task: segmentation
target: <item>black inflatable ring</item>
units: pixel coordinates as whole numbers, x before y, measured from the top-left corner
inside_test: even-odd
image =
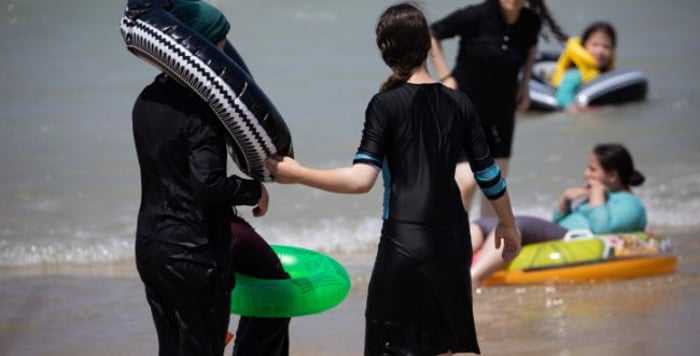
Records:
[[[255,179],[269,181],[271,177],[264,164],[265,159],[275,154],[294,156],[290,132],[285,122],[265,93],[256,85],[246,65],[228,40],[224,52],[169,13],[176,0],[129,0],[120,24],[121,33],[129,51],[190,88],[206,101],[228,131],[229,154],[242,172]]]

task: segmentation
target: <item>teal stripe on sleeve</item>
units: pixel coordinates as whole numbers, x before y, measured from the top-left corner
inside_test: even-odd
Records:
[[[505,180],[501,178],[495,185],[486,188],[482,188],[482,192],[488,197],[492,197],[500,195],[505,189],[506,188],[506,184]]]
[[[487,182],[494,179],[500,174],[500,170],[499,166],[495,163],[486,168],[482,170],[475,172],[474,176],[477,182]]]
[[[369,160],[381,167],[382,166],[382,162],[368,154],[364,153],[357,153],[354,159],[357,160]]]

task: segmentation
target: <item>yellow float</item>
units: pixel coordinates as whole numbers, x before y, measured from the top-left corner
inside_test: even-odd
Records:
[[[482,282],[483,286],[510,284],[532,284],[566,282],[585,282],[597,280],[617,279],[656,275],[675,272],[677,264],[677,257],[669,240],[666,236],[642,232],[596,235],[574,231],[567,235],[564,239],[528,245],[524,246],[519,255],[504,268],[496,272]]]

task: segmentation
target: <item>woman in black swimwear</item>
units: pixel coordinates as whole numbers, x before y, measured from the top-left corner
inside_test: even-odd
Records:
[[[503,258],[512,259],[519,252],[520,242],[504,181],[496,164],[491,156],[475,111],[466,95],[434,81],[426,69],[426,61],[430,46],[429,28],[422,12],[412,4],[400,4],[388,8],[379,19],[376,31],[376,40],[383,59],[393,73],[368,104],[361,143],[351,167],[322,170],[305,167],[289,157],[267,160],[267,166],[277,181],[283,183],[298,183],[333,192],[346,193],[364,193],[369,191],[382,170],[386,189],[381,237],[368,291],[366,310],[365,355],[423,355],[450,354],[454,352],[479,352],[474,323],[469,269],[471,249],[467,214],[463,207],[454,174],[461,152],[466,151],[480,188],[489,197],[500,220],[496,230],[496,245],[505,244]]]
[[[440,81],[450,88],[458,89],[467,94],[472,101],[479,116],[491,153],[505,176],[507,175],[515,125],[515,110],[526,110],[529,106],[529,82],[542,21],[546,24],[559,41],[564,42],[567,38],[551,16],[543,0],[487,0],[482,3],[457,10],[432,25],[432,61]],[[461,188],[466,210],[470,207],[476,185],[466,164],[459,164],[457,170],[457,178]],[[451,71],[445,61],[439,41],[455,37],[460,37],[458,53],[455,68]],[[494,215],[485,200],[481,199],[481,216]]]

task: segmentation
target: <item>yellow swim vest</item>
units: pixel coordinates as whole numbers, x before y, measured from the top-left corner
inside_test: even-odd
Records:
[[[558,87],[564,75],[568,69],[574,66],[581,72],[583,82],[585,83],[597,77],[600,73],[596,59],[582,46],[580,37],[572,37],[567,42],[565,49],[558,59],[557,65],[552,77],[551,82],[553,86]],[[614,56],[613,54],[608,65],[605,69],[606,71],[612,69],[614,65]]]

